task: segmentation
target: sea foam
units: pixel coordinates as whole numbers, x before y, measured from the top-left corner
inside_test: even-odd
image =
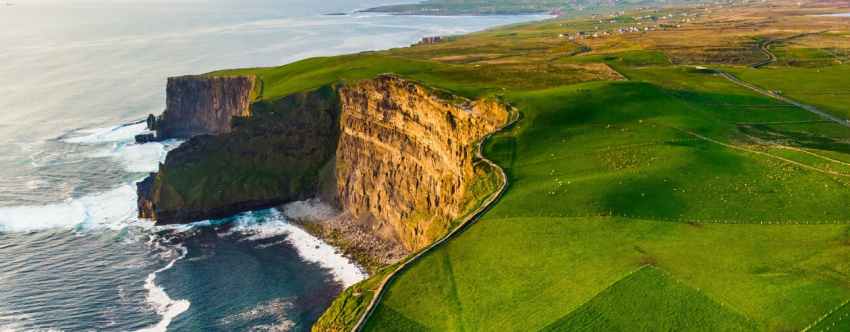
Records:
[[[18,206],[0,208],[0,232],[27,232],[41,230],[62,228],[83,231],[103,228],[120,229],[126,226],[128,220],[135,218],[137,212],[135,187],[127,184],[105,192],[93,194],[48,205]]]
[[[173,139],[164,141],[139,144],[134,143],[135,136],[140,134],[151,133],[146,127],[146,123],[133,123],[118,126],[79,130],[72,133],[70,137],[60,139],[65,143],[87,145],[109,145],[88,154],[88,158],[110,158],[122,165],[126,171],[131,173],[156,172],[159,164],[164,161],[168,152],[180,145],[182,141]]]
[[[109,142],[124,142],[134,140],[136,135],[147,132],[146,127],[146,123],[140,122],[116,126],[78,130],[74,132],[72,137],[66,137],[60,138],[64,143],[81,144],[97,144]]]
[[[27,232],[50,229],[75,229],[81,231],[106,228],[111,229],[121,229],[136,219],[137,211],[136,201],[137,197],[135,183],[127,183],[107,191],[68,199],[64,201],[45,205],[17,206],[0,208],[0,232]],[[180,145],[183,141],[175,140],[138,144],[132,142],[135,135],[146,132],[144,122],[110,127],[78,130],[69,138],[60,138],[65,143],[90,145],[105,144],[112,146],[90,153],[89,158],[110,158],[120,163],[128,173],[140,173],[155,172],[161,162],[165,160],[167,153]],[[136,225],[147,226],[144,222]],[[34,187],[40,182],[32,182]]]
[[[269,209],[241,214],[233,221],[234,225],[230,230],[230,234],[237,233],[247,236],[246,240],[259,240],[286,235],[286,241],[290,243],[304,260],[315,263],[329,270],[334,275],[335,279],[346,287],[350,286],[366,278],[367,274],[356,264],[344,256],[335,248],[288,221],[285,215],[276,209]],[[314,206],[318,203],[314,202],[297,202],[287,205],[284,210],[294,205],[299,212],[305,213],[306,206]],[[325,207],[319,206],[320,213],[326,213]]]
[[[156,172],[160,163],[164,162],[168,152],[179,146],[183,142],[179,140],[167,140],[160,142],[152,142],[143,144],[127,143],[113,143],[111,147],[95,151],[87,156],[91,158],[109,158],[121,164],[126,172],[137,173],[145,173]]]
[[[179,245],[174,248],[180,252],[179,256],[173,259],[165,266],[149,274],[145,281],[144,288],[148,293],[146,299],[148,303],[162,318],[157,324],[138,330],[140,332],[164,332],[175,317],[188,310],[191,304],[188,300],[174,300],[166,293],[164,289],[156,284],[156,278],[159,273],[171,269],[176,262],[186,257],[188,250],[184,247]]]

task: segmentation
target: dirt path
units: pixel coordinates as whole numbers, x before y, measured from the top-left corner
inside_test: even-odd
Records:
[[[801,103],[783,96],[773,91],[764,89],[752,83],[744,81],[737,77],[729,73],[716,69],[713,70],[717,73],[733,83],[764,95],[781,101],[803,109],[819,116],[824,119],[838,124],[850,128],[850,120],[838,117],[821,110],[814,106]],[[819,31],[799,34],[784,38],[762,41],[759,45],[760,50],[769,58],[750,66],[753,68],[759,68],[768,65],[777,61],[777,57],[769,49],[770,45],[777,42],[782,42],[810,35],[820,34],[827,31]]]
[[[760,51],[766,55],[769,59],[754,64],[750,66],[757,69],[765,66],[775,62],[778,60],[776,56],[769,49],[772,44],[779,42],[783,42],[811,35],[820,34],[827,31],[820,31],[818,32],[813,32],[803,33],[783,38],[766,40],[760,42],[759,47]]]
[[[767,40],[759,43],[759,48],[761,52],[768,56],[768,59],[754,64],[750,66],[757,69],[775,62],[777,61],[777,57],[769,49],[770,45],[781,40],[773,39],[771,40]]]
[[[356,324],[352,329],[353,332],[358,332],[362,331],[366,323],[385,294],[387,286],[396,279],[398,275],[419,259],[434,249],[463,232],[467,228],[481,218],[504,193],[508,185],[508,179],[503,169],[493,162],[483,156],[482,149],[485,142],[494,135],[512,126],[520,119],[519,112],[514,109],[511,120],[506,124],[494,132],[487,135],[477,144],[476,157],[481,161],[486,163],[498,172],[501,179],[501,185],[498,190],[491,195],[474,211],[465,216],[460,224],[449,233],[443,237],[420,251],[412,257],[404,261],[393,271],[386,276],[368,305],[366,311],[360,318]]]

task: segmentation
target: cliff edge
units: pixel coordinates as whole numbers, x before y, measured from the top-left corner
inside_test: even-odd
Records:
[[[507,121],[508,113],[504,105],[492,100],[472,101],[446,94],[394,76],[382,76],[376,79],[345,86],[340,89],[341,107],[341,133],[336,155],[336,178],[339,203],[343,210],[356,217],[374,220],[379,228],[385,223],[395,232],[394,236],[408,251],[414,251],[427,245],[447,232],[451,221],[460,215],[466,191],[474,176],[473,163],[475,143]]]
[[[250,116],[233,116],[225,121],[232,125],[215,135],[209,133],[193,137],[176,149],[170,152],[158,172],[138,184],[139,204],[139,216],[156,220],[158,224],[184,223],[227,216],[244,211],[268,207],[312,197],[318,190],[320,172],[334,155],[338,134],[338,108],[335,88],[328,86],[311,91],[292,95],[273,102],[256,102],[252,104]],[[204,105],[183,105],[193,111],[179,117],[195,116],[208,119],[218,119],[219,114],[236,114],[237,109],[206,108],[216,116],[205,116]],[[177,128],[178,124],[171,123],[175,117],[163,117],[170,128]],[[249,98],[250,89],[241,89],[242,97],[233,100]],[[192,100],[178,95],[168,94],[169,99]],[[177,131],[189,134],[194,127],[188,126]],[[239,109],[243,104],[228,104]],[[206,123],[199,120],[186,120],[195,123]]]
[[[166,108],[162,115],[153,122],[148,121],[150,129],[156,130],[156,138],[161,140],[175,138],[186,139],[201,135],[216,135],[231,132],[231,122],[234,117],[247,117],[251,115],[250,106],[256,96],[255,91],[258,87],[256,78],[252,76],[211,77],[203,76],[182,76],[169,78],[167,82],[166,95]]]
[[[206,91],[216,83],[174,83],[181,88],[170,89],[168,104],[176,109],[191,110],[178,116],[163,114],[167,129],[177,127],[176,118],[193,124],[175,132],[185,134],[202,132],[171,152],[158,172],[139,184],[139,217],[156,219],[158,223],[181,223],[221,217],[248,210],[275,206],[292,201],[317,197],[339,209],[339,216],[333,220],[305,225],[361,260],[376,266],[389,264],[426,245],[448,232],[452,221],[462,213],[469,187],[476,175],[473,164],[475,143],[507,121],[507,106],[495,100],[468,100],[391,75],[383,75],[374,79],[298,93],[273,101],[261,100],[247,106],[241,103],[211,103],[208,98],[184,97],[178,91],[191,94],[191,85]],[[223,122],[219,114],[232,114],[229,129],[209,125],[198,131],[199,123]],[[246,80],[239,99],[226,94],[226,100],[245,100],[250,90]],[[250,109],[249,117],[239,111]]]

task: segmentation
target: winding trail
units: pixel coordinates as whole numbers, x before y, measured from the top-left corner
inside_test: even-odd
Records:
[[[750,66],[757,69],[773,63],[779,60],[778,59],[775,54],[770,51],[769,48],[771,45],[777,42],[783,42],[811,35],[822,34],[828,31],[820,31],[818,32],[812,32],[802,33],[795,35],[783,38],[764,40],[759,43],[759,48],[761,52],[765,54],[769,58],[754,64]]]
[[[367,307],[365,312],[360,318],[352,329],[352,332],[358,332],[362,331],[366,323],[373,313],[386,292],[387,287],[396,279],[398,275],[419,259],[434,249],[460,234],[467,228],[480,219],[493,205],[497,201],[502,197],[508,186],[508,179],[506,174],[502,168],[492,161],[484,157],[482,151],[483,145],[494,135],[500,133],[514,125],[521,117],[519,111],[513,108],[511,114],[511,119],[504,125],[500,128],[487,135],[477,143],[476,156],[479,160],[484,162],[497,171],[501,179],[501,186],[483,202],[478,207],[475,211],[471,212],[462,218],[462,222],[450,232],[440,239],[421,250],[416,255],[405,260],[393,271],[386,276],[376,291]]]
[[[761,52],[768,56],[768,59],[754,64],[750,66],[757,69],[775,62],[777,61],[777,57],[769,49],[770,45],[781,40],[774,39],[769,40],[759,42],[759,48]]]
[[[783,96],[774,91],[764,89],[752,83],[744,81],[737,77],[729,73],[718,69],[714,69],[715,72],[735,84],[746,88],[761,94],[800,108],[817,115],[824,119],[846,127],[850,127],[850,120],[835,116],[819,109],[817,107],[799,102]],[[757,69],[778,61],[776,55],[769,50],[770,45],[777,42],[782,42],[807,36],[821,34],[828,31],[819,31],[817,32],[811,32],[803,33],[783,38],[776,39],[772,39],[760,42],[759,47],[762,52],[769,57],[768,59],[751,65],[751,67]]]
[[[480,219],[504,194],[508,186],[508,179],[504,170],[492,161],[484,157],[482,151],[483,144],[494,135],[500,133],[514,125],[520,118],[518,110],[512,109],[512,119],[502,127],[486,136],[477,143],[476,157],[497,170],[502,180],[500,188],[489,197],[474,211],[464,217],[462,223],[446,235],[404,261],[393,271],[388,274],[379,286],[366,309],[352,329],[352,332],[361,332],[385,294],[388,286],[404,271],[415,262],[426,254],[460,234],[466,229]],[[733,83],[764,95],[801,108],[817,115],[827,120],[850,128],[850,120],[844,119],[834,116],[815,107],[798,102],[740,79],[731,74],[714,68],[715,72]],[[693,132],[676,128],[694,137],[731,148],[767,156],[793,164],[803,168],[831,175],[849,177],[850,175],[820,169],[785,158],[762,152],[739,147],[712,139]],[[795,35],[786,38],[763,41],[759,45],[760,49],[769,59],[751,65],[754,69],[768,65],[777,61],[777,57],[769,49],[771,44],[823,32],[814,32]]]

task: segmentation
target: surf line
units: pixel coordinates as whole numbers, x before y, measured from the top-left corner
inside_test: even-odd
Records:
[[[191,303],[187,300],[172,300],[162,287],[156,285],[156,278],[159,273],[171,269],[176,262],[186,257],[188,253],[188,249],[178,244],[175,249],[180,251],[180,255],[172,260],[165,266],[149,274],[146,279],[144,287],[148,292],[146,300],[162,318],[157,324],[139,330],[136,332],[165,332],[173,319],[188,309]]]

